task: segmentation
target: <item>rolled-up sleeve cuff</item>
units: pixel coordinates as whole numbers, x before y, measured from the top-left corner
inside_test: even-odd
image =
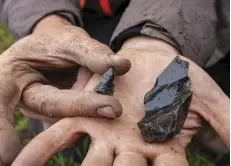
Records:
[[[146,24],[141,24],[133,27],[126,30],[113,39],[110,46],[115,52],[119,51],[124,41],[132,37],[143,35],[144,36],[153,37],[153,38],[162,40],[166,42],[174,47],[180,52],[181,52],[180,47],[178,44],[169,33],[160,26],[152,23],[144,23]]]
[[[216,28],[217,18],[216,11],[214,6],[216,1],[214,0],[207,1],[195,0],[146,0],[145,2],[140,0],[132,0],[124,12],[122,17],[114,32],[110,43],[113,45],[119,36],[124,32],[131,28],[141,24],[151,23],[154,25],[158,25],[171,35],[170,38],[177,42],[183,55],[192,60],[201,66],[204,66],[213,53],[216,47]],[[161,32],[159,28],[151,26],[150,28],[146,28],[145,32],[141,30],[141,33],[149,33],[149,35],[162,38],[166,41],[173,43],[169,39],[165,39],[170,37],[165,33]],[[166,37],[162,37],[164,33]],[[158,32],[158,35],[155,33]]]

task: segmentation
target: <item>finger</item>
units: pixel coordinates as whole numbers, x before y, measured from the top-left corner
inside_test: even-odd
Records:
[[[23,113],[23,115],[33,119],[39,120],[41,121],[43,125],[43,129],[45,130],[48,129],[48,128],[59,120],[61,119],[59,118],[50,118],[43,115],[38,114],[34,112],[27,110],[29,109],[24,108],[19,110]]]
[[[130,165],[135,166],[147,166],[147,161],[145,157],[137,153],[125,151],[121,152],[123,153],[117,155],[114,161],[113,166],[126,166]]]
[[[109,147],[111,146],[109,145],[108,145],[104,142],[92,142],[92,143],[86,157],[83,162],[82,165],[83,166],[89,166],[93,165],[102,166],[111,166],[113,162],[113,149]]]
[[[78,116],[88,116],[101,117],[116,118],[122,114],[122,107],[118,100],[111,96],[101,95],[94,92],[77,92],[74,90],[60,90],[48,85],[37,84],[24,91],[22,98],[24,104],[28,109],[36,112],[36,113],[44,115],[50,117],[50,118],[55,117]]]
[[[154,161],[153,159],[153,166],[188,166],[188,164],[185,154],[176,153],[174,154],[161,154],[156,157]]]
[[[197,114],[193,112],[189,112],[187,116],[187,118],[184,124],[184,129],[189,129],[187,130],[191,129],[195,129],[201,127],[203,122],[202,118]]]
[[[77,91],[82,91],[86,85],[88,81],[89,81],[93,74],[93,73],[86,68],[85,67],[81,67],[79,70],[77,77],[77,81],[76,82],[72,87],[72,89],[76,90]]]
[[[28,110],[24,108],[25,109],[21,109],[21,111],[23,114],[23,115],[33,119],[39,120],[41,121],[43,125],[43,129],[45,130],[47,129],[52,125],[59,120],[61,119],[57,118],[49,118],[43,115],[38,114]]]
[[[73,86],[72,89],[78,91],[84,90],[83,89],[91,77],[93,73],[86,68],[84,67],[80,67],[80,69],[78,71],[76,82]],[[46,116],[39,114],[36,113],[28,110],[29,109],[23,108],[25,109],[21,109],[21,111],[25,116],[42,121],[44,130],[48,129],[49,127],[59,120],[61,119],[59,118],[50,118]]]
[[[55,123],[51,123],[42,121],[44,131],[45,130],[46,130],[54,124]]]
[[[3,118],[0,118],[0,161],[6,165],[10,165],[15,158],[18,154],[21,151],[22,147],[19,136],[18,135],[13,126],[10,122]]]
[[[212,109],[219,110],[219,113],[218,115],[216,112],[212,112],[211,110],[203,108],[204,106],[198,98],[194,97],[192,101],[191,107],[192,111],[196,112],[204,119],[209,123],[218,134],[223,142],[226,146],[228,149],[230,146],[230,135],[228,134],[230,130],[230,124],[229,126],[230,120],[230,118],[229,109],[226,108],[230,108],[229,107],[229,99],[228,102],[225,98],[224,102],[221,107],[218,107],[216,106]],[[219,109],[221,108],[225,108],[225,109]],[[220,112],[221,111],[226,111],[224,112]],[[196,110],[200,110],[199,112]]]
[[[184,130],[180,130],[182,131],[174,137],[175,140],[179,143],[180,143],[181,146],[186,147],[191,141],[194,135],[196,135],[197,131],[197,129],[182,129]]]
[[[20,110],[23,114],[23,115],[28,117],[34,119],[49,123],[53,124],[57,122],[57,121],[61,119],[59,118],[50,118],[46,116],[36,113],[31,111],[26,108],[21,109]]]
[[[14,161],[12,165],[13,166],[20,166],[18,165],[27,166],[33,166],[31,165],[41,166],[45,165],[48,160],[52,156],[57,152],[61,151],[65,148],[72,144],[82,136],[81,132],[82,133],[85,133],[84,127],[86,127],[83,125],[88,125],[88,124],[81,122],[81,120],[74,118],[65,118],[56,123],[49,128],[45,131],[41,133],[33,139],[30,142],[21,152]]]
[[[50,118],[46,116],[36,113],[31,111],[26,108],[22,108],[24,109],[20,109],[20,110],[24,115],[25,116],[42,121],[44,129],[45,130],[51,126],[53,124],[59,120],[61,119],[59,118]],[[83,89],[91,77],[92,76],[92,72],[91,72],[86,68],[84,67],[80,67],[79,71],[78,69],[77,79],[76,83],[73,85],[72,89],[78,91],[84,90]],[[50,76],[54,77],[53,75],[49,75],[50,78]]]

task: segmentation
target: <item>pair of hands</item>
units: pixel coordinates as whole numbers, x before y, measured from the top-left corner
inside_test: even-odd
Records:
[[[87,156],[82,165],[100,165],[104,166],[113,165],[128,165],[141,166],[146,165],[147,159],[153,162],[154,166],[169,165],[187,165],[184,149],[196,132],[197,128],[201,126],[201,117],[208,121],[215,129],[227,145],[229,145],[229,125],[224,123],[229,123],[229,100],[212,79],[197,65],[190,61],[189,75],[193,83],[194,94],[188,117],[181,133],[168,142],[148,144],[143,141],[136,123],[144,116],[143,99],[145,93],[152,88],[158,76],[171,61],[177,53],[171,46],[160,41],[148,38],[138,37],[126,41],[121,50],[115,55],[105,46],[92,39],[81,29],[64,24],[69,24],[61,21],[56,27],[55,31],[48,28],[46,32],[39,31],[39,27],[35,28],[39,34],[32,35],[18,42],[3,54],[0,60],[1,65],[5,68],[0,70],[1,77],[0,83],[5,89],[0,90],[1,129],[0,136],[2,145],[0,151],[1,161],[7,164],[14,160],[13,165],[44,165],[49,158],[56,152],[61,150],[75,142],[84,133],[88,133],[91,137],[92,142]],[[32,140],[22,151],[18,137],[12,125],[12,112],[21,98],[25,106],[24,113],[29,116],[48,122],[57,122]],[[116,78],[115,98],[108,96],[104,96],[91,92],[100,79],[100,74],[104,73],[109,67],[114,67],[119,75],[126,73],[130,67],[130,62],[122,57],[129,59],[132,65],[131,70],[123,76]],[[72,88],[68,90],[60,90],[48,84],[48,82],[60,88]],[[52,72],[61,74],[59,79],[52,77]],[[74,72],[71,68],[80,66],[78,74]],[[114,120],[98,118],[102,116],[111,118],[120,117]],[[73,116],[59,120],[49,118],[60,117]],[[93,118],[79,117],[79,115],[90,116],[96,116]],[[65,85],[66,80],[72,84]],[[62,73],[60,69],[68,69]],[[13,160],[20,151],[22,152]],[[60,79],[64,81],[60,85]],[[101,112],[96,110],[101,108]],[[74,81],[77,76],[77,82]]]

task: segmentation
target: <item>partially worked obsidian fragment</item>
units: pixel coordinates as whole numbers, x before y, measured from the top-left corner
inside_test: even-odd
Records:
[[[101,79],[100,83],[94,88],[94,91],[100,94],[107,95],[108,95],[112,96],[114,92],[114,81],[115,73],[113,69],[114,68],[110,68],[107,72],[105,72]]]
[[[144,98],[145,112],[145,116],[138,122],[138,126],[145,141],[150,143],[164,141],[171,138],[180,132],[182,128],[188,113],[188,109],[191,101],[192,95],[192,90],[190,78],[188,76],[188,72],[189,62],[181,60],[179,56],[177,56],[158,77],[154,86],[145,96]]]

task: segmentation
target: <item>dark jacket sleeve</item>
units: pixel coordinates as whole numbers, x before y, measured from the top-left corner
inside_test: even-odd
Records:
[[[209,67],[213,65],[223,58],[225,56],[229,54],[230,50],[230,1],[228,0],[217,0],[216,7],[217,15],[218,19],[216,31],[217,45],[216,49],[215,51],[206,64],[205,67]]]
[[[165,35],[169,43],[176,42],[175,46],[178,46],[182,54],[187,57],[194,61],[199,65],[203,66],[210,57],[214,51],[216,46],[216,28],[217,18],[215,6],[216,2],[215,0],[141,0],[131,0],[120,21],[112,37],[111,42],[112,47],[117,41],[120,35],[129,29],[138,25],[144,25],[141,30],[141,34],[155,37],[163,39],[163,32],[169,35]],[[147,22],[151,26],[147,26]]]
[[[11,29],[13,33],[16,38],[17,39],[21,38],[31,33],[33,27],[39,20],[45,16],[50,14],[54,14],[54,13],[59,15],[62,16],[70,21],[75,25],[83,26],[82,25],[82,23],[80,13],[80,9],[78,1],[74,0],[0,0],[0,17],[3,22]]]

